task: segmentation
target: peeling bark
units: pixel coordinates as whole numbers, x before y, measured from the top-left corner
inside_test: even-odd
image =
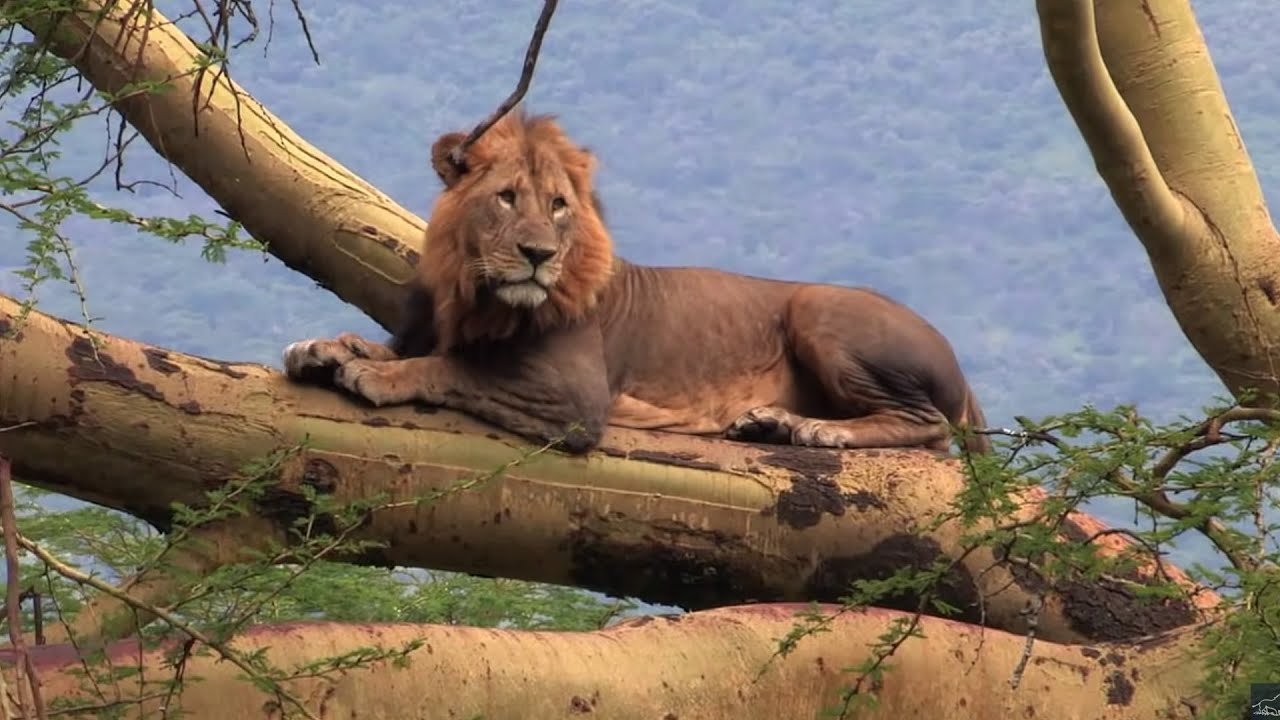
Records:
[[[1145,0],[1141,2],[1079,2],[1075,0],[1037,0],[1043,43],[1049,70],[1115,202],[1145,248],[1165,298],[1184,334],[1237,398],[1252,387],[1273,400],[1280,391],[1280,313],[1276,313],[1280,244],[1258,181],[1188,0]]]
[[[301,488],[304,483],[345,503],[384,493],[401,506],[375,513],[355,536],[389,543],[385,550],[350,559],[360,563],[433,568],[570,585],[695,609],[742,602],[838,600],[853,579],[886,576],[903,566],[928,566],[939,554],[960,557],[962,528],[953,521],[930,533],[919,529],[947,511],[965,481],[957,461],[919,450],[845,451],[748,444],[610,427],[599,451],[581,458],[550,452],[526,458],[531,448],[515,437],[460,414],[407,406],[371,410],[335,391],[292,383],[271,368],[203,359],[108,336],[96,356],[81,327],[34,312],[15,339],[0,341],[0,424],[31,424],[0,434],[0,448],[26,482],[126,511],[166,529],[172,502],[200,504],[204,491],[225,482],[239,467],[310,438],[310,449],[285,463],[276,492],[257,511],[283,526],[307,511]],[[990,550],[971,551],[947,580],[943,599],[965,610],[960,619],[1018,633],[1026,630],[1021,612],[1031,598],[1048,593],[1038,636],[1064,642],[1130,638],[1194,622],[1217,598],[1206,591],[1187,599],[1144,605],[1121,585],[1068,583],[1047,590],[1039,576],[998,561]],[[514,461],[519,463],[499,476],[421,506],[405,502],[493,472]],[[1078,514],[1065,527],[1080,537],[1091,536],[1098,521]],[[0,296],[0,325],[13,324],[19,306]],[[886,604],[914,610],[915,598],[901,597]]]
[[[333,677],[286,683],[286,688],[319,717],[402,718],[555,718],[582,715],[611,719],[740,720],[818,717],[856,677],[840,671],[868,659],[869,647],[899,613],[876,610],[841,615],[828,632],[806,638],[789,657],[779,658],[757,678],[804,605],[761,605],[720,609],[674,617],[640,618],[597,632],[514,631],[437,625],[305,623],[253,628],[230,643],[241,652],[263,649],[270,663],[285,668],[365,647],[397,648],[416,638],[424,641],[404,669],[383,662]],[[1025,648],[1024,638],[938,619],[922,620],[923,638],[910,639],[897,651],[877,693],[881,706],[859,712],[857,718],[882,719],[937,717],[1148,720],[1190,719],[1204,700],[1196,695],[1199,670],[1194,629],[1180,630],[1138,643],[1076,647],[1037,642],[1017,689],[1009,682]],[[237,677],[239,670],[206,654],[188,659],[184,671],[188,681],[181,698],[186,718],[260,717],[273,698]],[[81,666],[68,646],[44,646],[31,649],[48,697],[84,697]],[[117,667],[144,665],[139,677],[157,685],[172,675],[159,650],[141,650],[131,641],[113,645],[108,656]],[[128,698],[138,696],[136,680],[118,682],[109,692]],[[157,716],[164,693],[142,705]],[[6,674],[12,675],[8,653],[0,652]]]

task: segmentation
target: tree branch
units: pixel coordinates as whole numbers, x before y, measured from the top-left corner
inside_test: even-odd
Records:
[[[521,75],[514,91],[483,121],[474,128],[469,134],[450,154],[450,162],[462,173],[466,171],[465,156],[466,150],[486,131],[522,100],[528,89],[534,72],[542,41],[557,5],[557,0],[544,0],[544,6],[535,26],[523,63]]]
[[[19,707],[24,717],[34,716],[40,720],[46,720],[47,714],[39,675],[25,645],[21,623],[21,583],[18,553],[19,537],[16,526],[15,500],[12,488],[10,461],[0,453],[0,520],[3,524],[3,538],[6,573],[6,618],[11,647],[17,669],[13,676],[18,698]]]
[[[1271,405],[1280,395],[1280,271],[1275,248],[1280,245],[1257,176],[1230,109],[1189,0],[1144,0],[1140,2],[1091,2],[1084,0],[1038,0],[1042,38],[1050,72],[1116,203],[1145,248],[1166,301],[1187,338],[1235,396],[1250,405]]]
[[[151,606],[166,608],[186,595],[189,590],[188,578],[201,578],[221,567],[239,562],[247,562],[257,559],[252,550],[256,543],[246,543],[245,538],[265,538],[277,536],[276,529],[260,517],[233,517],[198,527],[170,547],[162,564],[148,568],[128,578],[113,592],[100,595],[81,609],[72,624],[55,626],[49,633],[51,643],[73,640],[80,648],[99,646],[103,641],[129,637],[157,617],[146,609]],[[126,595],[131,601],[121,600]]]
[[[769,661],[803,605],[756,605],[712,610],[671,618],[640,618],[597,632],[516,631],[439,625],[307,623],[258,627],[237,636],[230,646],[245,655],[260,651],[275,668],[288,668],[367,648],[395,649],[419,642],[404,668],[385,662],[282,682],[295,697],[308,699],[313,712],[327,716],[539,718],[599,713],[610,718],[734,718],[740,720],[817,717],[822,709],[836,705],[849,676],[840,669],[863,663],[885,627],[902,615],[878,610],[841,614],[828,632],[806,638],[790,655]],[[1180,630],[1135,644],[1102,645],[1086,651],[1039,641],[1016,690],[1008,681],[1017,666],[1025,642],[1019,637],[995,631],[978,633],[961,624],[926,617],[920,622],[925,637],[905,641],[875,691],[881,705],[859,711],[857,718],[881,720],[904,717],[1002,717],[1011,713],[1047,720],[1086,717],[1150,720],[1171,717],[1170,709],[1204,704],[1197,691],[1201,673],[1198,630]],[[180,696],[185,718],[259,717],[274,697],[237,676],[239,671],[207,653],[191,652],[183,672],[201,681],[183,685]],[[97,704],[102,700],[84,695],[81,664],[64,646],[32,648],[52,696]],[[132,641],[111,646],[108,657],[118,667],[143,666],[138,676],[157,688],[174,674],[164,655],[171,647],[141,649]],[[171,700],[160,696],[138,704],[137,712],[150,716]]]
[[[24,25],[39,37],[51,38],[49,50],[73,63],[97,90],[114,95],[141,82],[167,83],[167,91],[133,92],[114,105],[157,153],[173,163],[287,266],[310,277],[388,328],[396,326],[425,232],[425,222],[299,136],[222,72],[196,73],[201,54],[191,40],[154,7],[143,11],[135,1],[77,3],[75,11],[26,18]]]
[[[1043,47],[1049,70],[1093,157],[1099,173],[1108,186],[1117,205],[1137,234],[1147,243],[1154,237],[1166,242],[1181,238],[1186,212],[1181,202],[1168,186],[1148,147],[1141,128],[1113,83],[1098,45],[1093,0],[1037,0]],[[1165,252],[1165,248],[1148,246],[1150,252]]]
[[[960,561],[941,596],[968,620],[1015,632],[1025,631],[1021,610],[1044,590],[1033,572],[999,561],[990,549],[964,547],[965,526],[954,520],[928,531],[934,518],[947,516],[965,481],[958,462],[921,451],[848,451],[753,445],[662,433],[609,428],[600,451],[583,458],[548,452],[528,459],[524,442],[456,412],[425,412],[410,406],[369,410],[335,391],[296,384],[269,368],[196,358],[110,336],[95,357],[82,328],[33,311],[18,329],[18,304],[0,296],[0,329],[20,330],[18,337],[0,343],[0,424],[35,423],[0,435],[0,452],[11,456],[21,476],[37,485],[119,509],[167,528],[172,503],[202,504],[205,490],[219,486],[248,464],[308,440],[309,447],[284,462],[277,489],[257,510],[283,524],[307,511],[303,485],[327,494],[340,505],[389,496],[351,539],[388,542],[384,549],[351,559],[356,562],[432,568],[571,585],[693,609],[749,601],[837,601],[856,578],[883,578],[904,566],[927,566],[942,554]],[[1145,605],[1124,589],[1078,581],[1052,588],[1038,633],[1044,639],[1063,642],[1132,637],[1193,622],[1212,594]],[[1072,525],[1087,536],[1091,519],[1073,515]],[[903,597],[894,606],[914,609],[914,598]],[[475,483],[467,491],[447,492],[461,482]],[[493,473],[513,461],[516,465],[495,478]]]

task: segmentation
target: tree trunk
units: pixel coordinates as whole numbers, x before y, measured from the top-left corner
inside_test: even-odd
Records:
[[[1280,389],[1280,311],[1280,244],[1253,168],[1188,0],[1081,2],[1074,0],[1037,0],[1044,49],[1051,74],[1121,212],[1145,248],[1164,296],[1184,333],[1233,394],[1240,398],[1251,388],[1274,400]]]
[[[901,614],[876,610],[841,614],[827,632],[803,639],[793,653],[766,666],[802,605],[762,605],[712,610],[675,617],[640,618],[597,632],[516,631],[436,625],[301,623],[251,629],[231,643],[240,652],[262,650],[272,666],[286,669],[361,648],[397,649],[414,640],[423,641],[403,669],[384,661],[324,678],[287,682],[285,688],[317,717],[404,718],[567,718],[581,715],[606,719],[751,720],[808,719],[839,702],[839,692],[858,677],[841,670],[866,661],[881,632]],[[1194,717],[1199,704],[1195,629],[1179,630],[1141,643],[1074,647],[1037,642],[1016,689],[1010,683],[1026,650],[1025,638],[926,617],[920,624],[925,638],[908,640],[895,654],[878,690],[879,709],[861,709],[855,717],[871,720],[906,718],[993,718],[1171,720]],[[181,707],[192,719],[258,718],[276,699],[240,678],[240,669],[206,652],[185,661],[186,684]],[[83,668],[66,645],[31,648],[46,696],[98,704],[101,700],[84,692]],[[158,693],[142,705],[147,717],[159,717],[160,703],[169,702],[160,684],[174,675],[162,654],[167,648],[140,650],[133,641],[113,645],[107,657],[118,665],[143,666],[139,675]],[[117,682],[108,698],[125,702],[139,694],[135,680]],[[0,652],[7,676],[12,676],[9,653]]]
[[[961,523],[949,522],[931,532],[923,527],[945,513],[965,480],[957,461],[922,451],[848,451],[747,444],[610,427],[599,451],[582,458],[548,452],[532,456],[522,441],[460,414],[403,406],[369,410],[335,391],[296,384],[266,367],[207,360],[108,336],[96,355],[82,328],[33,311],[14,340],[0,341],[0,424],[25,426],[0,434],[0,452],[11,458],[18,476],[33,484],[119,509],[166,528],[172,502],[199,504],[205,490],[222,484],[243,466],[309,439],[309,448],[284,465],[278,491],[258,511],[284,524],[305,512],[300,486],[306,483],[344,503],[388,493],[395,508],[377,511],[355,537],[389,543],[382,551],[351,559],[357,562],[431,568],[571,585],[693,609],[754,601],[837,601],[855,578],[884,577],[903,565],[926,566],[940,554],[962,559],[943,590],[946,601],[965,610],[962,619],[1017,633],[1025,632],[1024,607],[1042,591],[1038,576],[998,561],[988,548],[963,548]],[[1130,638],[1196,621],[1199,613],[1187,599],[1142,603],[1123,584],[1105,581],[1063,583],[1049,593],[1038,631],[1042,638],[1064,642]],[[415,507],[414,499],[497,471],[515,465],[479,485]],[[1077,514],[1064,525],[1076,540],[1096,533],[1097,521]],[[15,324],[18,304],[0,296],[0,328]],[[1217,597],[1200,589],[1193,602],[1211,606]],[[900,598],[899,607],[914,609],[914,599]]]

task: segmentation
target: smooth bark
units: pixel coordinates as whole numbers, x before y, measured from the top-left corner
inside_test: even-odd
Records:
[[[946,513],[965,480],[958,462],[921,451],[835,451],[737,443],[611,427],[600,450],[582,458],[543,451],[463,415],[398,406],[372,411],[336,391],[294,384],[270,368],[202,359],[105,335],[96,355],[82,328],[35,312],[17,327],[17,304],[0,296],[0,324],[20,331],[18,338],[0,341],[0,424],[22,426],[0,434],[0,447],[24,481],[125,511],[167,528],[173,503],[200,504],[206,490],[226,482],[242,467],[308,440],[308,449],[284,464],[276,491],[257,511],[283,524],[308,511],[300,487],[304,483],[345,503],[387,494],[391,508],[377,511],[354,537],[383,541],[387,548],[350,559],[357,562],[432,568],[571,585],[694,609],[751,601],[836,601],[857,577],[883,577],[904,565],[925,566],[941,553],[961,560],[943,589],[946,600],[965,609],[964,619],[1017,633],[1025,631],[1024,607],[1046,591],[1039,636],[1062,642],[1128,638],[1198,620],[1193,602],[1174,599],[1154,606],[1137,601],[1123,583],[1066,583],[1047,591],[1036,575],[999,561],[988,548],[964,548],[958,521],[928,531],[925,526]],[[1076,514],[1063,529],[1078,540],[1095,534],[1098,522]],[[413,500],[479,479],[475,486],[420,505]],[[243,540],[282,540],[283,533],[256,532]],[[1194,604],[1212,605],[1214,594],[1200,591]]]
[[[24,25],[40,38],[48,38],[51,52],[72,60],[85,79],[100,91],[123,98],[114,105],[160,156],[173,163],[287,266],[310,277],[388,328],[396,324],[423,240],[426,222],[304,140],[223,72],[195,72],[202,55],[189,37],[157,10],[129,0],[107,3],[91,0],[78,3],[76,12],[59,12],[55,26],[46,14],[29,16]],[[138,83],[164,83],[166,90],[137,91]],[[425,144],[420,154],[424,175],[429,171]]]
[[[1043,43],[1049,70],[1116,203],[1147,252],[1165,298],[1185,335],[1238,399],[1251,389],[1262,392],[1258,400],[1274,399],[1280,388],[1280,311],[1280,244],[1255,172],[1227,102],[1209,52],[1188,0],[1080,2],[1076,0],[1037,0]]]
[[[563,718],[718,720],[806,720],[838,702],[840,692],[858,677],[841,670],[866,661],[877,638],[901,614],[879,610],[843,614],[826,633],[806,637],[791,655],[768,662],[804,605],[760,605],[718,609],[672,617],[642,618],[590,633],[516,631],[437,625],[305,623],[256,628],[239,635],[231,645],[242,652],[262,649],[273,666],[287,668],[361,648],[397,649],[414,639],[424,641],[402,669],[383,661],[323,678],[287,682],[284,687],[317,717],[404,718]],[[1192,717],[1205,700],[1198,696],[1197,629],[1189,628],[1141,643],[1079,647],[1037,642],[1015,689],[1010,682],[1026,650],[1025,638],[944,620],[923,618],[923,638],[908,639],[896,653],[879,689],[880,708],[857,713],[859,720],[910,718],[1036,718],[1040,720],[1175,720]],[[208,654],[187,659],[183,671],[189,682],[180,696],[185,718],[258,718],[277,699],[244,681],[235,667]],[[118,667],[142,667],[143,672],[101,689],[110,700],[124,703],[146,691],[160,692],[142,704],[146,717],[158,717],[161,703],[173,704],[160,685],[174,674],[157,649],[140,651],[134,642],[113,645],[108,658]],[[45,646],[34,650],[46,696],[100,704],[100,698],[86,692],[80,663],[68,646]]]

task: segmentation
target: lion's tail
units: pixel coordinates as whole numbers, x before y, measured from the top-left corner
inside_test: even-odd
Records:
[[[974,431],[986,428],[986,417],[971,387],[966,387],[966,399],[962,419],[960,424],[970,430]],[[992,444],[988,435],[973,433],[967,437],[964,444],[967,452],[978,454],[984,454],[992,451]]]

